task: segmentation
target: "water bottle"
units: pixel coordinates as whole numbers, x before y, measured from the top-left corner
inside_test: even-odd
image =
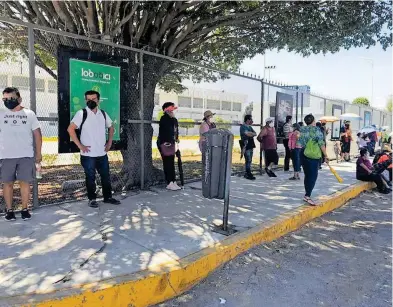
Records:
[[[42,171],[41,163],[36,163],[36,179],[42,179],[42,174],[41,169]]]

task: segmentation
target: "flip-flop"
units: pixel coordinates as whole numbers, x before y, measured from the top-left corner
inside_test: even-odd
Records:
[[[317,206],[317,205],[310,197],[306,197],[306,195],[303,199],[305,202],[312,206]]]

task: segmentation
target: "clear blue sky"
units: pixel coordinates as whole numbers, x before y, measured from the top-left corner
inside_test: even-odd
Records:
[[[314,55],[307,57],[284,51],[279,52],[273,51],[268,51],[266,55],[266,65],[275,65],[277,69],[271,70],[271,79],[295,85],[311,85],[311,92],[316,92],[351,101],[355,98],[360,96],[364,96],[370,99],[372,106],[380,108],[384,108],[389,95],[392,95],[392,47],[385,51],[380,46],[376,46],[369,49],[363,48],[353,48],[349,50],[343,50],[335,54],[319,55]],[[248,59],[242,64],[241,69],[252,74],[263,75],[264,55],[258,55],[252,59]],[[374,66],[374,101],[371,100],[372,76],[371,62],[361,58],[368,58],[373,60]]]

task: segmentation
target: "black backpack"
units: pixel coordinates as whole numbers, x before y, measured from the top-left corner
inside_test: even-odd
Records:
[[[80,126],[78,130],[77,128],[75,131],[78,138],[80,141],[80,138],[83,126],[87,118],[87,111],[84,107],[84,109],[82,109],[83,113],[83,118]],[[106,123],[106,114],[104,110],[100,109],[100,110],[102,113],[104,117]]]

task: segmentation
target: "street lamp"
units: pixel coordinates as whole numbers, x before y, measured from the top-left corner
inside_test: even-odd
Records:
[[[268,70],[268,79],[270,82],[270,74],[271,70],[276,69],[276,66],[274,65],[270,66],[264,66],[264,76],[265,74],[265,70]],[[270,86],[268,83],[268,87],[267,96],[268,96],[268,102],[270,97],[269,94],[270,94],[269,91]]]
[[[373,86],[374,80],[374,60],[372,58],[360,57],[362,59],[371,63],[371,99],[370,106],[372,101],[373,104],[374,102],[374,84]]]

